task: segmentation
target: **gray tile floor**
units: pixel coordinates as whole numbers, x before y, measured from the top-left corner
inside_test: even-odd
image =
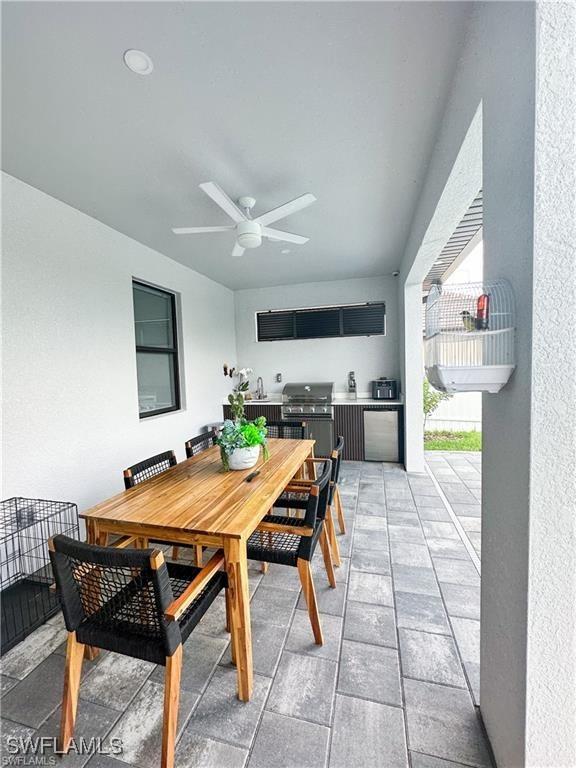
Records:
[[[481,452],[451,452],[427,451],[426,456],[427,464],[462,527],[465,537],[472,546],[479,558],[481,553]]]
[[[476,707],[478,679],[479,574],[460,533],[478,516],[456,512],[462,525],[456,525],[429,475],[409,475],[394,465],[346,462],[342,470],[342,495],[349,532],[339,538],[343,558],[336,591],[328,587],[320,556],[313,562],[325,640],[323,648],[314,645],[295,570],[273,565],[264,577],[255,566],[250,571],[253,595],[251,604],[255,675],[253,700],[241,704],[235,697],[235,669],[230,665],[223,598],[218,599],[185,646],[185,666],[182,681],[177,766],[201,768],[349,768],[350,764],[371,768],[446,768],[491,766],[491,759]],[[122,755],[67,756],[60,765],[97,768],[156,767],[159,763],[163,684],[162,671],[151,664],[108,653],[84,666],[76,736],[123,740]],[[4,657],[2,664],[2,731],[5,736],[57,735],[64,660],[64,628],[57,616]],[[427,457],[436,477],[454,505],[477,507],[477,458],[440,454]]]

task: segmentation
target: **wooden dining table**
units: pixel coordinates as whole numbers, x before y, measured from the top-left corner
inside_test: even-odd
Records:
[[[110,534],[137,536],[146,539],[166,541],[178,545],[198,545],[223,549],[228,580],[230,607],[230,629],[233,635],[237,672],[237,692],[240,700],[249,701],[253,687],[253,670],[247,558],[247,540],[291,480],[301,469],[307,458],[313,455],[314,440],[268,439],[269,459],[264,462],[261,456],[256,466],[244,471],[223,471],[220,458],[220,449],[215,446],[95,506],[80,515],[85,519],[88,542],[105,545]],[[246,478],[256,470],[257,474],[249,483]]]

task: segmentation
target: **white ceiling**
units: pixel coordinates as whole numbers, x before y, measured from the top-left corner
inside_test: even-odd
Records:
[[[9,173],[196,270],[234,288],[378,275],[390,272],[399,265],[454,70],[470,3],[436,2],[123,3],[3,2],[3,168]],[[230,220],[198,189],[198,183],[213,179],[234,198],[246,194],[258,198],[254,216],[308,191],[319,199],[313,206],[280,222],[276,226],[311,237],[304,247],[269,241],[238,259],[232,259],[233,233],[176,237],[170,227],[228,224]],[[122,54],[128,48],[141,48],[151,56],[156,67],[148,78],[133,74],[123,65]]]

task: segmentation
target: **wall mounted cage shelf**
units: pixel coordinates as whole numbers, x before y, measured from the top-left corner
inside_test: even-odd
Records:
[[[1,651],[2,655],[42,624],[60,609],[58,595],[49,589],[54,580],[50,563],[47,544],[49,538],[60,533],[78,539],[78,518],[77,507],[73,503],[15,497],[0,502],[0,561]]]
[[[515,303],[512,289],[506,279],[488,282],[459,284],[432,285],[427,299],[425,318],[425,366],[428,379],[437,390],[450,393],[473,391],[496,393],[507,383],[515,367]]]

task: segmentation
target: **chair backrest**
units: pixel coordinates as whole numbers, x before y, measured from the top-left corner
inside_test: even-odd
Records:
[[[338,436],[336,445],[331,453],[332,465],[332,470],[331,485],[329,497],[329,505],[333,503],[334,490],[338,483],[344,444],[344,440],[343,436]]]
[[[162,473],[171,467],[176,465],[177,463],[174,451],[167,451],[144,460],[124,470],[124,481],[126,489],[129,489],[141,482]]]
[[[49,543],[50,557],[62,606],[67,631],[76,631],[79,642],[88,642],[103,648],[142,657],[143,648],[137,648],[137,644],[162,646],[165,655],[171,655],[182,640],[178,623],[164,620],[164,612],[173,599],[168,571],[161,552],[153,549],[118,549],[87,544],[58,534]]]
[[[188,459],[208,449],[216,444],[217,434],[215,430],[210,430],[186,441],[185,445],[186,455]]]
[[[330,459],[326,459],[324,463],[319,465],[318,470],[318,477],[311,483],[307,501],[307,505],[304,517],[307,526],[314,527],[317,520],[324,520],[326,513],[326,509],[328,502],[330,487],[330,481],[332,470],[332,463]]]
[[[266,425],[267,431],[267,435],[269,438],[292,439],[305,439],[306,426],[306,422],[294,421],[267,421]]]

